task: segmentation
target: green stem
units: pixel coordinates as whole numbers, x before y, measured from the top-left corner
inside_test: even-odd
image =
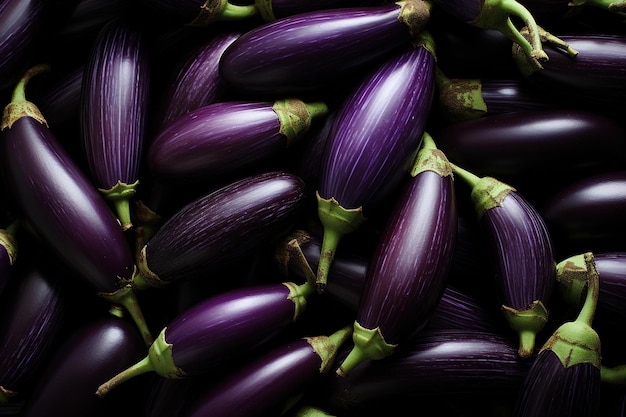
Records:
[[[225,7],[220,17],[220,20],[229,21],[243,20],[254,17],[258,15],[258,10],[255,4],[245,5],[237,5],[227,2]]]
[[[453,163],[450,163],[454,174],[458,176],[470,186],[470,188],[474,188],[476,184],[480,181],[480,177],[458,166]]]
[[[387,343],[378,326],[372,329],[365,328],[355,321],[353,325],[353,330],[352,335],[354,346],[337,369],[336,373],[341,376],[345,376],[360,364],[368,360],[379,360],[392,355],[395,352],[397,345]]]
[[[25,90],[27,85],[31,78],[42,73],[50,71],[50,66],[47,64],[41,64],[32,67],[28,69],[20,79],[16,85],[13,91],[12,95],[11,102],[21,102],[26,101]]]
[[[146,345],[151,346],[154,340],[152,336],[142,311],[139,305],[139,302],[136,294],[134,288],[129,285],[127,285],[112,293],[99,293],[98,295],[104,299],[122,306],[126,309],[137,326],[143,338]]]
[[[149,356],[146,356],[138,362],[125,370],[119,373],[109,380],[102,384],[97,388],[96,395],[100,397],[107,395],[109,391],[118,385],[138,375],[153,371],[152,363]]]

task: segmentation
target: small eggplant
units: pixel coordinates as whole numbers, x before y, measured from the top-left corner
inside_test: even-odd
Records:
[[[421,40],[401,49],[388,57],[366,77],[362,81],[339,109],[322,156],[319,184],[317,190],[318,216],[324,228],[323,246],[317,271],[319,291],[323,291],[327,283],[327,273],[342,237],[357,230],[373,210],[401,185],[420,146],[434,95],[435,46],[429,33],[425,31],[415,37]]]
[[[232,2],[224,0],[141,0],[139,2],[148,8],[186,26],[203,27],[208,26],[217,21],[237,21],[250,19],[258,15],[258,10],[254,4],[240,4],[236,1]]]
[[[81,139],[91,176],[101,192],[113,205],[124,230],[132,227],[130,215],[129,201],[135,193],[138,182],[140,163],[142,157],[145,127],[148,109],[150,74],[147,54],[145,50],[142,32],[121,19],[115,19],[104,26],[95,40],[84,68],[80,99],[81,111],[80,115]]]
[[[272,102],[236,101],[228,101],[208,104],[182,115],[157,134],[150,144],[147,156],[150,172],[158,180],[177,183],[206,181],[232,177],[233,173],[253,167],[286,149],[302,138],[309,129],[314,119],[323,117],[329,111],[324,103],[307,103],[297,99],[285,99]]]
[[[511,329],[516,332],[519,342],[519,355],[523,358],[530,358],[535,352],[536,336],[545,326],[548,320],[548,307],[555,286],[556,278],[556,264],[552,238],[543,219],[535,207],[511,186],[493,177],[486,176],[480,177],[458,166],[453,164],[453,172],[469,185],[477,218],[495,268],[494,276],[502,303],[502,312]]]
[[[238,179],[200,197],[185,206],[167,220],[141,249],[137,261],[139,273],[133,276],[132,286],[140,290],[150,287],[161,287],[175,281],[204,276],[216,266],[240,260],[249,255],[249,251],[267,244],[273,239],[279,239],[294,225],[304,204],[306,193],[304,182],[296,175],[281,171],[270,171]]]
[[[17,258],[19,245],[16,236],[17,231],[20,227],[21,221],[18,219],[14,219],[8,226],[3,229],[0,229],[0,295],[10,280],[14,264]]]
[[[12,100],[5,108],[0,132],[2,136],[1,144],[3,175],[25,222],[48,246],[57,255],[95,289],[100,297],[125,307],[138,325],[148,345],[153,341],[134,291],[129,283],[136,269],[134,257],[128,241],[117,219],[107,202],[90,180],[64,149],[48,127],[44,117],[34,103],[25,99],[25,88],[31,77],[48,70],[48,65],[34,66],[25,73],[15,88]]]
[[[198,397],[189,407],[186,417],[197,417],[209,415],[250,417],[282,414],[294,397],[300,396],[327,374],[332,367],[336,356],[342,346],[351,334],[351,328],[347,326],[327,336],[304,337],[295,341],[284,343],[261,356],[248,362],[234,371]]]
[[[326,88],[331,81],[344,80],[352,75],[357,70],[375,62],[399,47],[408,44],[428,24],[431,6],[423,0],[404,0],[384,5],[338,8],[300,13],[260,25],[246,32],[225,50],[220,61],[220,73],[227,84],[240,91],[262,95],[280,95],[284,96],[310,92]]]
[[[204,374],[223,366],[226,357],[233,361],[241,358],[268,342],[281,330],[297,320],[306,307],[307,298],[316,291],[312,280],[300,285],[290,282],[243,287],[221,293],[196,303],[174,318],[159,334],[145,358],[100,385],[96,393],[102,397],[121,383],[144,373],[152,371],[165,378],[180,379]]]

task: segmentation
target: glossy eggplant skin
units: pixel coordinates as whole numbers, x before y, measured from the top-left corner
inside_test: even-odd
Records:
[[[305,202],[306,187],[302,179],[295,175],[284,171],[268,171],[233,181],[192,201],[169,218],[141,250],[138,262],[139,274],[133,278],[134,285],[139,288],[165,285],[175,281],[206,275],[217,265],[233,262],[247,256],[249,251],[267,244],[272,239],[279,239],[288,232],[300,215]]]
[[[330,85],[331,80],[345,79],[361,68],[374,62],[400,46],[408,44],[429,20],[429,8],[420,0],[408,0],[384,5],[341,8],[300,13],[260,25],[248,31],[225,50],[221,59],[219,71],[226,83],[238,91],[260,95],[283,96],[320,90]],[[415,20],[416,27],[407,26],[401,17],[406,13],[408,21]]]

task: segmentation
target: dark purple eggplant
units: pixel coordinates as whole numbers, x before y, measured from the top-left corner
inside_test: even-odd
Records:
[[[270,171],[238,179],[206,194],[188,204],[167,220],[141,249],[137,262],[139,273],[133,277],[132,284],[135,288],[161,287],[176,281],[205,276],[216,266],[244,259],[252,251],[270,243],[274,239],[279,239],[291,229],[301,213],[306,195],[304,182],[296,175],[281,171]]]
[[[285,411],[294,397],[300,396],[327,374],[332,367],[336,356],[342,346],[351,334],[351,328],[347,326],[328,336],[305,337],[294,341],[285,343],[235,369],[215,386],[200,394],[190,406],[185,415],[189,417],[197,417],[209,415],[252,417],[257,416],[278,415]]]
[[[514,417],[529,417],[539,416],[546,417],[569,416],[584,417],[599,416],[601,385],[601,365],[600,338],[592,326],[599,294],[599,280],[592,253],[581,254],[589,285],[585,300],[575,320],[564,323],[557,328],[552,335],[543,345],[533,360],[519,392],[519,396],[513,413]]]
[[[16,234],[21,224],[21,220],[15,219],[6,227],[0,230],[0,295],[10,280],[14,264],[17,258],[19,245],[16,236]]]
[[[306,307],[307,298],[316,291],[312,280],[300,285],[290,282],[249,286],[229,290],[207,298],[194,304],[176,317],[162,329],[145,358],[102,384],[98,389],[97,394],[103,396],[121,383],[144,373],[152,371],[165,378],[180,379],[205,374],[224,365],[225,361],[232,363],[257,349],[272,339],[283,329],[297,320]]]
[[[39,107],[42,113],[46,115],[46,120],[52,129],[56,129],[60,126],[65,125],[78,126],[80,114],[80,100],[84,70],[84,65],[79,65],[69,70],[57,74],[53,84],[48,88],[39,94],[36,98]],[[68,151],[72,149],[72,146],[67,146]]]
[[[219,0],[140,0],[140,3],[152,10],[180,24],[189,26],[206,27],[217,21],[234,21],[250,19],[258,15],[258,10],[254,4],[239,4],[237,1]]]
[[[136,296],[129,283],[136,270],[134,254],[118,221],[107,202],[90,180],[64,149],[48,127],[44,117],[34,103],[25,99],[25,88],[30,78],[49,69],[46,65],[33,67],[25,73],[15,89],[12,101],[5,107],[1,129],[2,141],[3,175],[24,220],[58,257],[70,266],[105,299],[125,307],[138,325],[149,346],[152,340]]]
[[[144,354],[145,348],[140,334],[131,322],[118,317],[107,316],[95,319],[73,330],[62,344],[58,345],[50,359],[42,370],[41,377],[28,397],[22,415],[26,417],[37,417],[59,413],[65,417],[92,416],[109,416],[122,413],[130,415],[140,415],[141,403],[144,393],[141,379],[119,390],[106,398],[101,398],[95,395],[95,391],[100,383],[134,362]]]
[[[149,147],[147,158],[151,174],[158,180],[177,183],[196,182],[227,177],[250,167],[257,166],[262,162],[288,148],[304,136],[315,119],[325,116],[328,111],[326,104],[320,102],[306,103],[298,99],[285,99],[272,102],[228,101],[208,104],[181,116],[156,135]]]
[[[458,166],[453,164],[454,173],[470,186],[471,198],[484,239],[494,266],[494,283],[498,288],[503,314],[510,327],[516,334],[519,341],[518,355],[523,358],[530,358],[535,352],[537,334],[544,329],[549,317],[548,309],[556,282],[556,268],[555,253],[551,236],[543,219],[535,207],[511,186],[493,177],[486,176],[480,177]]]
[[[383,5],[339,8],[300,13],[260,25],[246,32],[224,51],[219,70],[226,83],[239,91],[257,94],[286,95],[311,92],[325,88],[333,81],[350,77],[356,71],[373,63],[414,39],[428,23],[430,14],[430,4],[421,0],[406,0]]]
[[[262,19],[267,22],[273,21],[285,17],[307,12],[330,9],[368,5],[376,2],[369,0],[321,0],[313,2],[306,0],[255,0],[254,2]]]
[[[143,34],[139,29],[120,19],[115,19],[104,26],[95,40],[85,65],[80,99],[81,111],[80,115],[81,139],[90,173],[96,186],[113,205],[124,230],[132,227],[129,201],[134,196],[139,180],[139,170],[142,157],[149,98],[150,76],[148,57],[144,45]]]
[[[389,57],[366,77],[339,109],[322,155],[319,184],[317,189],[318,215],[324,229],[323,245],[317,272],[320,291],[325,287],[329,268],[342,237],[357,230],[373,210],[389,197],[392,191],[396,190],[404,179],[419,148],[430,111],[434,93],[435,47],[429,34],[426,30],[419,35],[420,41],[401,49]]]

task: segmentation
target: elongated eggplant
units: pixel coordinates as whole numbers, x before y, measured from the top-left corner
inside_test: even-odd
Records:
[[[190,406],[186,415],[190,417],[199,417],[209,414],[248,417],[282,414],[289,405],[290,400],[301,395],[315,383],[319,381],[332,367],[336,356],[342,346],[351,334],[351,328],[347,326],[327,336],[305,337],[292,342],[288,342],[241,366],[225,377],[214,387],[201,394]]]
[[[15,218],[8,226],[0,230],[0,295],[10,279],[14,264],[17,258],[19,245],[16,236],[16,234],[21,224],[21,220]]]
[[[153,341],[134,291],[129,283],[136,270],[133,252],[116,217],[107,202],[90,180],[64,149],[48,127],[44,117],[34,103],[26,100],[25,89],[29,78],[49,69],[46,65],[32,67],[26,72],[14,90],[12,101],[5,107],[1,129],[2,141],[3,175],[24,220],[60,259],[69,265],[105,299],[125,307],[139,327],[148,345]]]
[[[207,373],[222,366],[227,356],[232,363],[269,341],[281,330],[298,319],[306,307],[306,300],[316,290],[312,280],[300,285],[290,282],[242,287],[221,293],[194,304],[172,320],[159,334],[145,358],[103,383],[98,389],[97,394],[103,396],[118,385],[141,374],[152,371],[165,378],[180,379]]]
[[[234,21],[250,19],[258,15],[258,10],[254,4],[240,4],[236,1],[233,2],[226,0],[140,0],[141,3],[150,9],[169,18],[184,25],[202,27],[206,27],[217,21]]]
[[[283,96],[320,90],[330,85],[330,81],[344,80],[357,70],[375,62],[399,47],[408,44],[429,22],[430,5],[422,0],[407,0],[384,5],[341,8],[300,13],[260,25],[246,32],[225,50],[220,61],[220,73],[227,84],[240,91],[262,95]]]
[[[139,415],[143,396],[142,380],[138,379],[136,384],[130,384],[104,399],[93,394],[99,384],[135,361],[144,354],[145,348],[140,334],[130,321],[118,317],[106,316],[97,318],[72,331],[64,342],[58,346],[42,370],[41,377],[28,397],[22,415],[30,417],[40,417],[58,411],[67,417],[90,416],[110,416],[123,410],[131,415]]]
[[[422,141],[422,137],[430,111],[434,93],[434,77],[435,47],[428,32],[422,32],[418,37],[422,40],[402,49],[389,57],[366,77],[339,109],[322,156],[319,184],[317,189],[318,215],[324,229],[323,245],[317,272],[320,291],[325,288],[329,268],[342,237],[358,229],[373,209],[384,201],[405,177]]]
[[[293,227],[304,204],[306,194],[304,182],[296,175],[281,171],[271,171],[238,179],[202,196],[188,204],[168,219],[142,248],[137,261],[139,273],[133,277],[132,286],[141,290],[150,287],[160,287],[176,281],[207,275],[216,266],[243,259],[252,250],[268,244],[273,239],[279,239]]]
[[[144,47],[143,36],[139,29],[121,19],[116,19],[104,25],[95,41],[85,65],[80,99],[81,111],[80,116],[81,138],[91,176],[102,193],[113,205],[124,230],[132,227],[129,200],[134,196],[139,180],[139,170],[142,157],[145,127],[147,117],[150,80],[148,57]]]
[[[458,166],[453,164],[454,173],[470,186],[472,199],[479,223],[495,268],[494,276],[502,304],[502,312],[511,329],[515,331],[519,340],[518,354],[523,358],[529,358],[534,354],[537,334],[546,326],[549,314],[547,307],[551,300],[556,280],[556,268],[555,253],[551,236],[543,219],[535,207],[511,186],[493,177],[486,176],[480,177]]]
[[[147,157],[151,174],[159,180],[178,183],[183,182],[195,182],[232,177],[233,173],[256,166],[300,140],[309,129],[314,119],[323,117],[329,111],[325,103],[306,103],[296,98],[266,102],[228,101],[208,104],[181,116],[160,132],[151,142]]]
[[[601,369],[600,338],[592,326],[599,294],[599,280],[591,252],[580,255],[582,259],[578,264],[584,266],[584,271],[577,270],[588,276],[588,293],[576,319],[560,325],[543,345],[531,365],[520,389],[513,416],[518,417],[543,416],[598,416],[600,408],[601,378]]]

